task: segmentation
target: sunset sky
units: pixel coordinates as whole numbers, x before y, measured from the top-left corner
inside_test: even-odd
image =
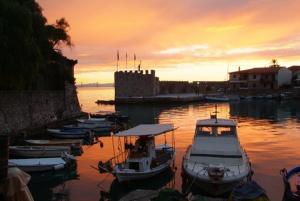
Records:
[[[113,82],[113,73],[116,69],[116,54],[118,49],[120,53],[120,69],[125,71],[125,54],[128,53],[128,70],[133,70],[133,53],[137,56],[137,63],[142,59],[142,69],[155,69],[161,80],[227,80],[227,71],[237,70],[239,65],[243,69],[251,67],[262,67],[270,65],[270,60],[276,57],[281,65],[286,66],[300,64],[300,1],[296,0],[172,0],[122,0],[38,0],[50,24],[60,17],[65,17],[71,26],[69,33],[75,46],[71,49],[64,48],[64,54],[70,58],[79,60],[75,70],[77,83],[83,83],[98,82],[102,83]]]

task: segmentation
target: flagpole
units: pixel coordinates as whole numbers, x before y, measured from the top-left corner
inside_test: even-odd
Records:
[[[126,72],[127,70],[127,51],[126,53]]]
[[[134,68],[135,70],[135,66],[136,56],[134,52],[134,54]]]
[[[117,50],[117,70],[118,72],[118,68],[119,56],[119,50]]]

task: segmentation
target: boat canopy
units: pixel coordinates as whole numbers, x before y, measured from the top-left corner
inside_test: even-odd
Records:
[[[213,119],[198,120],[197,122],[197,126],[236,126],[236,122],[233,120],[227,119],[211,118]]]
[[[115,136],[123,137],[134,136],[153,136],[163,134],[170,131],[175,130],[173,124],[143,124],[139,125],[130,129],[116,133]]]

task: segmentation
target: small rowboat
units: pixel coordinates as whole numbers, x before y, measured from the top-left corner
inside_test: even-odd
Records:
[[[26,140],[24,141],[30,144],[44,146],[68,146],[72,147],[75,146],[79,146],[79,148],[82,144],[83,143],[81,139],[62,139],[58,140]]]
[[[87,128],[86,124],[80,123],[77,125],[66,125],[65,124],[64,129],[81,129],[81,130],[83,129],[88,131],[101,132],[105,132],[110,131],[114,128],[113,127],[109,125],[110,126],[103,126],[97,127],[96,125],[94,126],[89,126],[94,128]]]
[[[8,166],[11,167],[17,167],[24,171],[28,173],[38,172],[51,171],[56,171],[64,169],[71,161],[76,159],[71,155],[67,154],[66,153],[64,158],[61,157],[57,158],[46,158],[26,159],[9,159],[8,162]]]
[[[114,122],[128,122],[129,118],[128,116],[123,115],[118,112],[112,112],[104,111],[100,111],[102,112],[92,113],[89,114],[91,118],[104,118],[109,121]]]
[[[106,118],[90,118],[88,119],[77,119],[78,122],[83,123],[101,123],[106,122]]]
[[[10,153],[11,155],[20,157],[33,158],[39,158],[56,157],[60,157],[63,153],[67,153],[70,154],[70,147],[66,146],[11,146],[9,147]]]
[[[52,136],[56,138],[73,139],[78,139],[87,138],[92,136],[92,134],[91,132],[84,129],[72,129],[74,130],[66,129],[47,129],[47,130],[51,135]]]

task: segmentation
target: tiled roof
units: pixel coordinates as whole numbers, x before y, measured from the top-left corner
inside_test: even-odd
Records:
[[[276,73],[281,69],[285,67],[258,67],[256,68],[255,68],[243,70],[238,71],[230,72],[230,74],[234,73],[247,74],[259,74],[272,73]]]
[[[288,68],[290,70],[294,72],[295,71],[300,71],[300,66],[292,66]]]

